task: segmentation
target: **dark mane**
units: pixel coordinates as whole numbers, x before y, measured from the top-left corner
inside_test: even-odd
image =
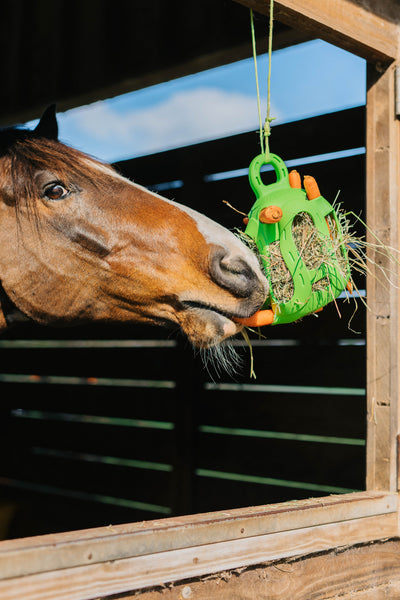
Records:
[[[95,168],[95,164],[102,165],[102,163],[75,149],[65,145],[59,141],[38,136],[35,131],[13,127],[0,130],[0,158],[10,159],[9,166],[13,190],[13,195],[17,208],[23,204],[28,207],[31,211],[35,212],[34,201],[37,195],[34,176],[38,170],[47,170],[54,171],[61,180],[67,184],[74,179],[90,178],[93,184],[97,186],[106,185],[108,175]]]

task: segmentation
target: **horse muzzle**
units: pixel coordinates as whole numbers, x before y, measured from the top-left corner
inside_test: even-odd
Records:
[[[205,295],[201,298],[181,300],[183,310],[179,317],[180,325],[195,346],[205,348],[213,346],[241,331],[243,327],[239,320],[250,316],[257,312],[264,303],[269,289],[267,281],[262,272],[257,259],[247,248],[241,253],[229,251],[217,245],[210,254],[209,275],[213,282],[221,289],[211,295]]]
[[[246,255],[234,253],[221,247],[215,249],[211,256],[210,263],[210,274],[214,282],[237,298],[242,299],[246,299],[249,304],[248,310],[255,312],[263,303],[268,293],[268,283],[261,270],[254,256],[249,251]],[[252,310],[253,303],[255,308]]]

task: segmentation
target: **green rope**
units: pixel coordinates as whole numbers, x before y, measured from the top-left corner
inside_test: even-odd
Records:
[[[257,64],[256,43],[255,38],[254,17],[252,8],[250,10],[251,30],[252,40],[253,58],[254,62],[255,74],[256,87],[257,95],[257,101],[259,121],[260,136],[260,140],[261,152],[264,153],[264,141],[262,120],[261,111],[260,97],[259,86],[258,73]]]
[[[275,118],[270,116],[271,101],[270,100],[271,76],[272,43],[273,37],[273,0],[270,0],[269,28],[268,41],[268,65],[267,88],[267,114],[263,127],[262,123],[259,84],[258,79],[257,58],[253,10],[250,8],[251,30],[253,56],[255,71],[256,86],[260,133],[260,140],[261,152],[265,154],[267,161],[270,155],[268,139],[271,133],[271,128],[270,124]]]
[[[272,50],[273,28],[273,0],[270,0],[269,30],[268,45],[268,67],[267,90],[267,115],[266,120],[264,125],[265,147],[265,151],[266,157],[269,157],[269,148],[268,139],[270,135],[271,131],[270,123],[274,118],[270,116],[270,98],[271,76],[271,68]]]

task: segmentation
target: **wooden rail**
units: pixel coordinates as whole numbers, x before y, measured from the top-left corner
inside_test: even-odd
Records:
[[[69,600],[85,600],[159,585],[174,581],[290,557],[302,556],[335,548],[394,537],[398,534],[397,511],[397,494],[361,493],[288,503],[168,519],[4,542],[0,544],[0,597],[4,600],[42,600],[46,598]]]

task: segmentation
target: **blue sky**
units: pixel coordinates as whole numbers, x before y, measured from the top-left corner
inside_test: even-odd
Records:
[[[59,114],[60,139],[65,142],[103,160],[111,162],[251,130],[258,130],[258,118],[253,58],[241,61],[136,91]],[[366,84],[365,61],[351,54],[319,40],[313,41],[274,52],[272,59],[271,98],[271,115],[276,118],[272,125],[364,104]],[[263,118],[266,110],[267,55],[258,56],[258,67]]]

